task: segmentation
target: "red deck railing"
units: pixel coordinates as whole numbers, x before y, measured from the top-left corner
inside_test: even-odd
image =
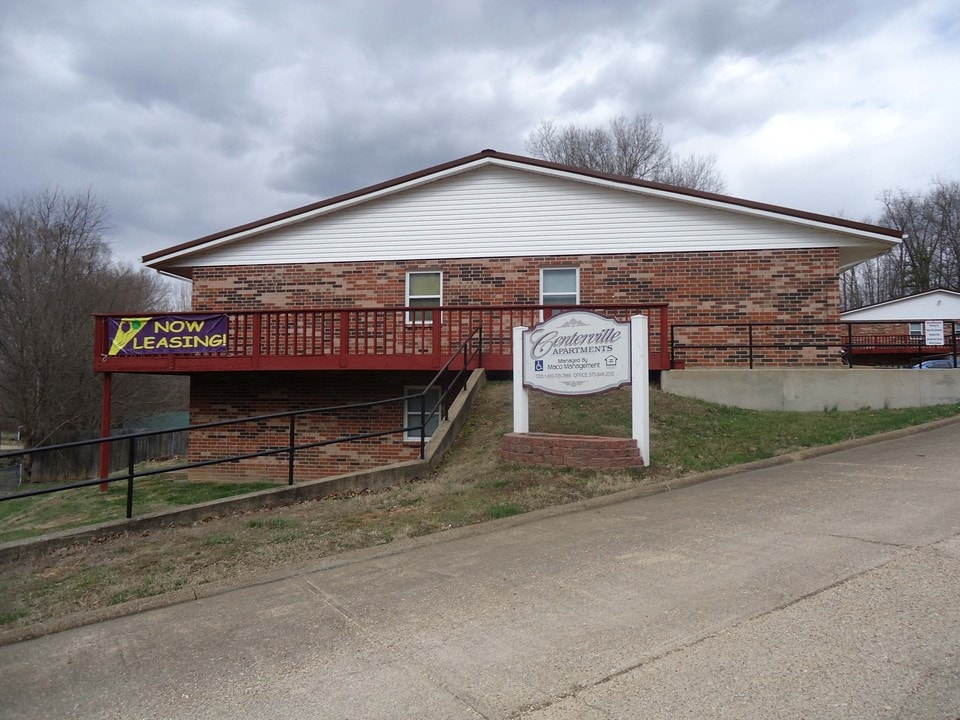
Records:
[[[950,353],[960,339],[954,333],[945,333],[944,343],[940,345],[927,345],[923,336],[905,334],[865,335],[852,335],[847,343],[851,350],[860,353],[889,354],[902,354],[907,355],[921,353],[925,354]]]
[[[532,327],[553,313],[567,308],[535,305],[505,305],[501,306],[465,306],[279,310],[224,312],[228,319],[227,345],[215,352],[185,354],[109,355],[108,319],[126,317],[163,317],[169,314],[95,314],[95,370],[99,372],[184,373],[229,371],[370,369],[391,370],[429,370],[438,368],[477,326],[483,329],[483,367],[489,370],[511,370],[511,328],[518,326]],[[668,369],[670,356],[667,303],[635,304],[578,305],[575,309],[590,311],[625,322],[633,315],[644,314],[649,318],[650,369]],[[176,313],[179,317],[211,313]]]

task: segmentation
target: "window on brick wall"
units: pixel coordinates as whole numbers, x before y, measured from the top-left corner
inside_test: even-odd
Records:
[[[909,325],[909,335],[913,338],[919,338],[923,336],[923,323],[919,322],[910,322]]]
[[[541,268],[541,305],[579,305],[579,268]]]
[[[442,305],[442,271],[409,271],[406,277],[406,306],[410,308],[423,307],[436,307]],[[425,311],[411,310],[407,312],[406,322],[416,324],[433,324],[435,311]]]
[[[415,397],[406,398],[404,404],[404,427],[408,429],[404,431],[404,441],[420,441],[420,427],[422,420],[421,409],[424,409],[427,416],[436,408],[437,412],[426,420],[425,437],[428,441],[438,428],[440,419],[440,411],[438,407],[441,397],[440,388],[431,388],[423,395],[416,395],[424,391],[424,387],[415,387],[409,386],[404,388],[404,395],[415,395]]]

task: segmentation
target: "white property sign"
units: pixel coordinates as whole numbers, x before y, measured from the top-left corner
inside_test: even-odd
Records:
[[[514,433],[529,433],[529,387],[557,394],[570,395],[597,393],[632,382],[632,402],[633,436],[645,465],[650,465],[649,441],[648,320],[643,314],[632,317],[628,325],[595,314],[581,311],[564,312],[530,330],[525,327],[513,327],[513,378]]]
[[[941,346],[945,344],[944,321],[940,320],[927,320],[924,324],[925,344]]]
[[[532,329],[523,331],[523,384],[553,394],[572,395],[593,394],[631,383],[630,326],[594,313],[579,311],[572,311],[557,315]]]

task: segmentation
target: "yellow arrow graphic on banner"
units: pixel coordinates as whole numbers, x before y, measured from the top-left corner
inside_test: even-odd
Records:
[[[118,324],[117,330],[112,341],[108,355],[114,356],[122,352],[132,339],[146,327],[150,317],[133,317],[131,318],[121,318]]]

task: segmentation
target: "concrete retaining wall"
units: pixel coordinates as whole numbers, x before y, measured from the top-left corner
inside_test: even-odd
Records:
[[[661,374],[661,388],[669,393],[747,409],[803,411],[848,410],[917,407],[960,402],[960,370],[944,369],[917,370],[913,369],[850,368],[840,369],[786,368],[782,369],[692,369],[665,371]]]

